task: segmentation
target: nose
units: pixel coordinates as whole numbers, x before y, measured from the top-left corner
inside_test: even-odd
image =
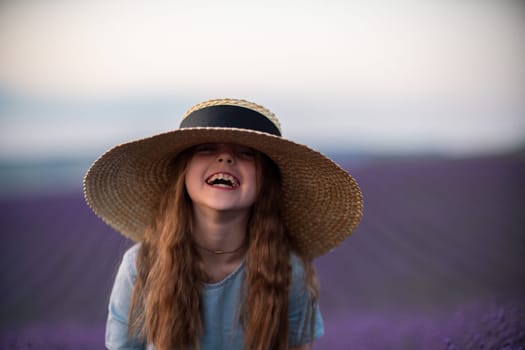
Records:
[[[225,145],[224,145],[219,148],[219,151],[217,155],[217,161],[220,162],[224,162],[229,164],[233,164],[234,162],[233,150]]]

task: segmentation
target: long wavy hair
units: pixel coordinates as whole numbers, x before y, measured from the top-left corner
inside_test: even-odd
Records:
[[[201,296],[203,285],[207,280],[201,255],[195,247],[192,235],[194,225],[191,200],[186,190],[184,182],[187,165],[193,153],[191,148],[177,157],[173,163],[174,178],[162,196],[152,222],[147,228],[137,256],[137,275],[131,299],[128,334],[155,346],[157,350],[199,348],[199,338],[203,332]],[[279,168],[266,155],[256,152],[255,158],[257,173],[258,194],[251,210],[247,228],[248,249],[246,254],[246,270],[239,310],[239,322],[244,330],[246,350],[287,349],[289,328],[288,319],[288,298],[291,286],[290,253],[295,253],[303,263],[305,274],[305,284],[312,301],[307,310],[307,320],[302,331],[312,334],[315,314],[313,308],[318,296],[318,285],[311,259],[300,251],[292,236],[287,230],[282,217],[283,207]]]

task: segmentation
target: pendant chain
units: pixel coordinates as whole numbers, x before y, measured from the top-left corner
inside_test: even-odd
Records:
[[[205,247],[203,247],[195,243],[196,247],[200,249],[204,250],[210,253],[218,255],[227,254],[231,254],[236,252],[240,250],[245,246],[244,241],[239,247],[231,251],[217,250],[210,249]]]

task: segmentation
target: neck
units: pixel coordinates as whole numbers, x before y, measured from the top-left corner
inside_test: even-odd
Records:
[[[202,253],[203,260],[225,261],[226,262],[240,259],[244,255],[247,230],[248,215],[240,215],[237,213],[204,213],[201,211],[194,211],[195,221],[193,236],[197,247]]]

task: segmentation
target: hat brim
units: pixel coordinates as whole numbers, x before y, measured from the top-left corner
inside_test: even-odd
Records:
[[[177,129],[177,130],[122,144],[111,149],[94,162],[84,178],[84,193],[87,203],[100,218],[110,226],[132,240],[139,241],[152,216],[160,197],[170,181],[169,164],[180,152],[192,146],[204,143],[235,143],[251,147],[269,156],[278,166],[281,172],[284,204],[285,210],[284,217],[288,230],[295,236],[302,251],[312,257],[320,256],[334,248],[353,232],[362,217],[363,203],[362,195],[357,183],[347,172],[331,160],[320,153],[305,146],[280,137],[261,132],[243,129],[208,127]]]

